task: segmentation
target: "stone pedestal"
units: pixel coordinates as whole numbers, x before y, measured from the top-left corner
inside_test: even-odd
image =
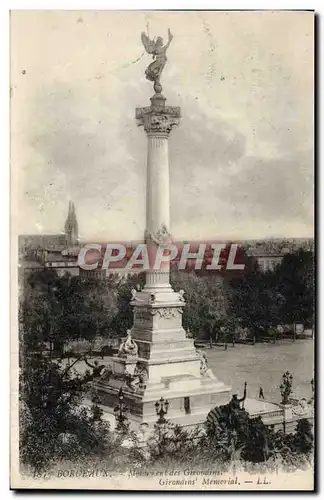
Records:
[[[119,387],[123,386],[124,400],[130,411],[130,417],[133,422],[155,424],[156,418],[155,403],[162,397],[170,402],[167,418],[181,425],[192,425],[203,422],[211,408],[227,403],[230,398],[230,389],[215,377],[206,365],[206,361],[197,352],[191,339],[186,338],[186,334],[182,326],[182,315],[185,304],[183,294],[175,292],[170,285],[169,276],[169,263],[165,263],[158,269],[151,268],[146,274],[146,283],[142,291],[134,293],[131,303],[134,310],[134,322],[131,332],[131,337],[138,347],[136,366],[114,359],[114,373],[106,375],[95,385],[104,409],[110,412],[116,403]],[[165,98],[160,94],[155,94],[151,99],[151,106],[136,109],[137,123],[143,126],[148,138],[147,169],[147,184],[146,195],[147,199],[145,239],[150,249],[150,256],[154,256],[159,245],[166,245],[171,241],[170,230],[170,212],[168,139],[173,127],[178,125],[180,117],[180,107],[165,106]]]
[[[286,421],[292,420],[293,415],[292,412],[292,405],[287,403],[288,404],[282,404],[284,419]]]
[[[137,362],[137,358],[131,357],[124,357],[124,358],[117,356],[119,355],[114,355],[112,361],[112,369],[113,373],[121,375],[128,375],[133,376],[134,374]]]

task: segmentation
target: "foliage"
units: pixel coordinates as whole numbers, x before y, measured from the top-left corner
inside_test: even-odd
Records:
[[[230,287],[232,292],[231,297],[231,310],[233,315],[238,319],[241,326],[246,327],[251,331],[256,338],[259,338],[267,335],[268,330],[280,321],[279,310],[283,297],[273,285],[271,281],[271,273],[262,273],[257,269],[242,275],[229,280]]]
[[[269,336],[276,340],[278,334],[277,325],[301,322],[312,322],[314,311],[314,265],[312,253],[300,250],[292,254],[285,255],[281,264],[273,271],[261,272],[253,259],[243,254],[245,269],[241,272],[200,274],[193,270],[179,271],[175,266],[171,267],[171,284],[176,291],[185,290],[186,306],[183,315],[183,327],[190,330],[194,337],[219,339],[220,333],[225,341],[235,340],[233,332],[247,328],[256,339]],[[96,335],[120,337],[133,325],[133,312],[130,303],[132,288],[143,287],[145,278],[143,273],[129,275],[121,279],[111,274],[107,280],[82,279],[66,275],[60,278],[52,271],[48,270],[31,274],[22,309],[22,321],[27,329],[33,330],[33,335],[45,338],[53,337],[60,340],[81,338],[92,340]]]
[[[53,462],[64,459],[75,460],[84,457],[105,455],[111,446],[111,436],[108,425],[102,421],[102,410],[94,403],[89,410],[79,405],[87,389],[88,375],[80,376],[73,368],[77,361],[65,367],[60,362],[54,362],[45,356],[39,351],[25,356],[20,377],[20,455],[22,463],[38,472],[47,469]]]
[[[133,324],[133,312],[132,308],[130,304],[131,296],[131,290],[139,287],[143,288],[145,281],[145,273],[140,273],[138,274],[131,274],[127,276],[119,282],[117,289],[117,311],[112,322],[112,328],[114,335],[118,337],[125,336],[127,329],[131,328]]]
[[[219,275],[207,276],[199,276],[193,271],[181,271],[173,269],[171,275],[171,283],[175,291],[183,289],[185,293],[186,306],[183,313],[183,327],[191,332],[195,337],[206,338],[215,337],[216,331],[226,322],[227,314],[227,294],[226,285],[223,277]]]
[[[313,253],[309,251],[299,250],[297,252],[285,255],[280,265],[275,269],[274,276],[277,287],[285,299],[281,308],[280,315],[284,324],[308,323],[313,324],[314,306],[314,257]]]
[[[219,458],[223,458],[223,453],[218,450],[225,450],[215,440],[213,449],[209,439],[204,431],[201,427],[196,427],[192,430],[188,430],[167,420],[165,424],[155,424],[153,433],[148,440],[145,458],[146,464],[152,467],[159,466],[163,468],[170,466],[192,467],[198,464],[203,467],[209,462],[216,462]]]
[[[61,278],[55,273],[46,270],[32,273],[29,278],[27,285],[24,291],[24,297],[21,305],[20,312],[22,331],[22,340],[26,343],[26,347],[31,348],[33,343],[50,341],[59,347],[65,340],[82,339],[91,340],[98,336],[106,337],[112,334],[112,321],[117,311],[117,297],[116,284],[113,277],[107,280],[80,279],[66,274]]]
[[[242,451],[241,455],[242,459],[247,461],[254,462],[265,462],[269,458],[268,439],[267,433],[267,429],[260,416],[255,418],[249,418],[248,420],[247,431],[243,441],[241,437],[242,445]]]
[[[227,464],[236,459],[255,464],[277,459],[289,467],[297,463],[301,456],[310,456],[313,448],[313,438],[311,426],[307,420],[299,420],[295,434],[288,435],[265,426],[259,418],[251,418],[243,408],[235,411],[228,405],[218,408],[218,418],[213,422],[207,422],[205,434],[198,430],[191,432],[169,423],[156,426],[145,453],[136,440],[134,433],[128,433],[134,445],[130,451],[121,450],[120,443],[113,440],[107,424],[103,422],[101,409],[95,403],[90,410],[79,405],[88,389],[89,374],[82,376],[74,370],[77,359],[69,366],[44,355],[44,343],[50,341],[58,344],[65,340],[82,338],[91,340],[96,336],[121,336],[132,326],[133,312],[129,303],[132,289],[144,285],[144,274],[131,275],[119,281],[113,275],[106,280],[86,280],[69,276],[58,277],[55,272],[47,270],[31,274],[26,287],[20,310],[21,364],[20,389],[20,453],[22,462],[38,471],[45,469],[58,460],[86,460],[109,456],[117,467],[134,462],[194,464],[212,462]],[[198,275],[193,271],[180,272],[172,269],[171,280],[175,290],[184,289],[187,304],[183,316],[183,326],[197,336],[207,338],[214,337],[222,329],[226,341],[237,328],[249,328],[256,337],[262,337],[270,330],[275,339],[277,325],[284,322],[313,321],[313,271],[312,256],[302,251],[284,258],[282,264],[273,272],[261,273],[252,262],[245,272],[231,277],[219,275]],[[284,401],[288,400],[291,391],[290,374],[285,373],[281,389]]]
[[[244,272],[239,275],[226,277],[230,288],[230,311],[242,327],[247,327],[257,339],[270,335],[275,341],[278,333],[277,325],[313,322],[314,294],[314,270],[313,253],[299,249],[297,252],[285,255],[281,264],[272,271],[264,273],[259,270],[258,266],[254,265],[251,259]]]
[[[240,459],[246,462],[255,463],[259,463],[266,462],[272,458],[288,466],[295,466],[302,461],[301,456],[304,456],[307,460],[310,455],[313,448],[313,437],[311,425],[307,419],[303,419],[298,422],[295,433],[291,434],[286,434],[281,430],[275,431],[273,426],[266,426],[263,422],[260,416],[252,419],[244,409],[235,409],[229,404],[214,409],[210,414],[214,418],[208,418],[206,422],[207,435],[210,442],[210,451],[217,447],[219,452],[218,459],[225,462],[231,459]]]
[[[295,435],[294,436],[294,444],[295,448],[299,453],[308,454],[312,451],[314,438],[312,431],[312,427],[310,423],[307,419],[302,419],[298,421]]]

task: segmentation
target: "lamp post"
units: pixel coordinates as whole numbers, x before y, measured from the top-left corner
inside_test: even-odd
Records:
[[[282,381],[280,388],[282,399],[282,404],[287,404],[289,401],[289,397],[292,391],[292,385],[293,377],[288,371],[283,374]]]
[[[165,418],[164,418],[167,414],[168,412],[169,402],[162,397],[161,398],[158,402],[155,403],[156,413],[159,417],[157,421],[158,426],[159,425],[164,424],[167,422]]]
[[[124,394],[122,388],[121,386],[118,395],[118,405],[116,405],[114,409],[114,413],[116,421],[116,431],[123,432],[127,432],[129,425],[128,419],[126,415],[127,410],[128,412],[128,408],[124,403]]]
[[[283,410],[284,414],[283,423],[283,432],[286,433],[286,421],[290,419],[291,419],[292,415],[291,414],[291,406],[289,403],[289,397],[292,392],[292,385],[293,377],[288,371],[283,374],[282,381],[280,388],[282,399]]]
[[[50,359],[52,359],[53,354],[55,351],[55,341],[57,337],[54,330],[55,322],[60,311],[60,307],[58,299],[57,301],[56,293],[58,289],[56,286],[48,285],[48,291],[50,303],[50,307],[49,316],[50,323],[49,327],[50,331],[48,336],[49,340],[50,348]]]

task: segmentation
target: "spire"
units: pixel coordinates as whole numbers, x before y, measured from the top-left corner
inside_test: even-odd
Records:
[[[65,232],[68,246],[76,245],[78,242],[78,225],[76,216],[75,207],[74,203],[71,201],[69,201],[69,205],[68,214],[65,224]]]

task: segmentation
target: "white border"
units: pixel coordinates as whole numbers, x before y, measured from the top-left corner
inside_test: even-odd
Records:
[[[155,4],[150,1],[135,2],[120,0],[116,1],[92,0],[79,0],[78,2],[69,0],[49,0],[45,3],[40,0],[29,1],[17,0],[9,2],[3,1],[0,7],[0,45],[2,66],[1,79],[1,120],[2,130],[0,136],[1,144],[0,151],[2,158],[0,165],[0,187],[1,191],[0,200],[1,207],[0,211],[2,240],[0,247],[0,260],[2,264],[1,283],[1,311],[0,315],[2,339],[1,347],[2,359],[0,363],[0,376],[2,392],[1,397],[1,441],[0,484],[1,498],[10,498],[14,492],[9,492],[9,468],[8,464],[9,448],[8,430],[9,426],[9,303],[9,161],[9,83],[9,9],[16,10],[44,9],[63,10],[85,9],[89,10],[100,9],[114,9],[119,10],[132,9],[141,10],[160,9],[174,9],[237,10],[248,9],[259,10],[263,9],[270,10],[280,9],[293,10],[297,9],[304,10],[314,9],[319,15],[323,13],[323,2],[319,0],[314,0],[310,6],[308,2],[280,0],[270,2],[230,0],[223,2],[208,1],[200,2],[172,0],[165,0]],[[322,193],[322,180],[320,174],[320,159],[319,150],[323,137],[323,131],[320,131],[317,147],[318,149],[317,182],[319,182],[318,193]],[[317,347],[322,355],[323,342],[320,342],[321,325],[319,322],[317,336]],[[320,264],[317,284],[324,282],[323,269]],[[322,97],[317,104],[318,119],[323,109],[323,102]],[[322,218],[323,204],[320,204],[316,222],[319,224]],[[323,297],[318,297],[318,311],[324,311]],[[322,68],[318,67],[317,84],[320,89]],[[320,405],[324,399],[322,383],[318,394]],[[318,49],[323,58],[323,39],[319,38],[319,45]],[[321,434],[319,439],[320,447],[319,454],[323,447],[323,438]],[[322,235],[317,234],[318,244],[323,243]]]
[[[2,392],[1,417],[1,423],[0,427],[1,431],[0,440],[2,444],[0,458],[0,484],[1,498],[9,498],[9,476],[9,376],[10,342],[9,325],[9,209],[9,83],[9,13],[1,8],[0,25],[0,33],[1,61],[3,64],[0,81],[1,85],[1,101],[0,106],[1,112],[0,155],[1,153],[0,184],[1,189],[0,200],[0,216],[1,220],[0,224],[2,236],[2,243],[0,246],[0,262],[2,263],[1,284],[1,302],[0,327],[2,334],[1,352],[2,356],[0,363],[0,376]]]
[[[118,0],[114,1],[96,0],[91,1],[87,0],[80,0],[76,1],[70,0],[47,0],[45,3],[40,0],[35,0],[27,2],[23,0],[13,0],[7,3],[7,8],[13,9],[28,10],[38,9],[41,10],[79,10],[83,9],[90,10],[95,10],[99,9],[108,10],[187,10],[269,10],[310,10],[314,9],[319,10],[321,5],[319,0],[312,1],[312,5],[307,5],[307,2],[286,0],[278,0],[270,2],[266,1],[251,1],[243,2],[239,0],[229,0],[224,2],[207,0],[201,2],[189,0],[162,0],[156,3],[149,1],[136,1]]]

